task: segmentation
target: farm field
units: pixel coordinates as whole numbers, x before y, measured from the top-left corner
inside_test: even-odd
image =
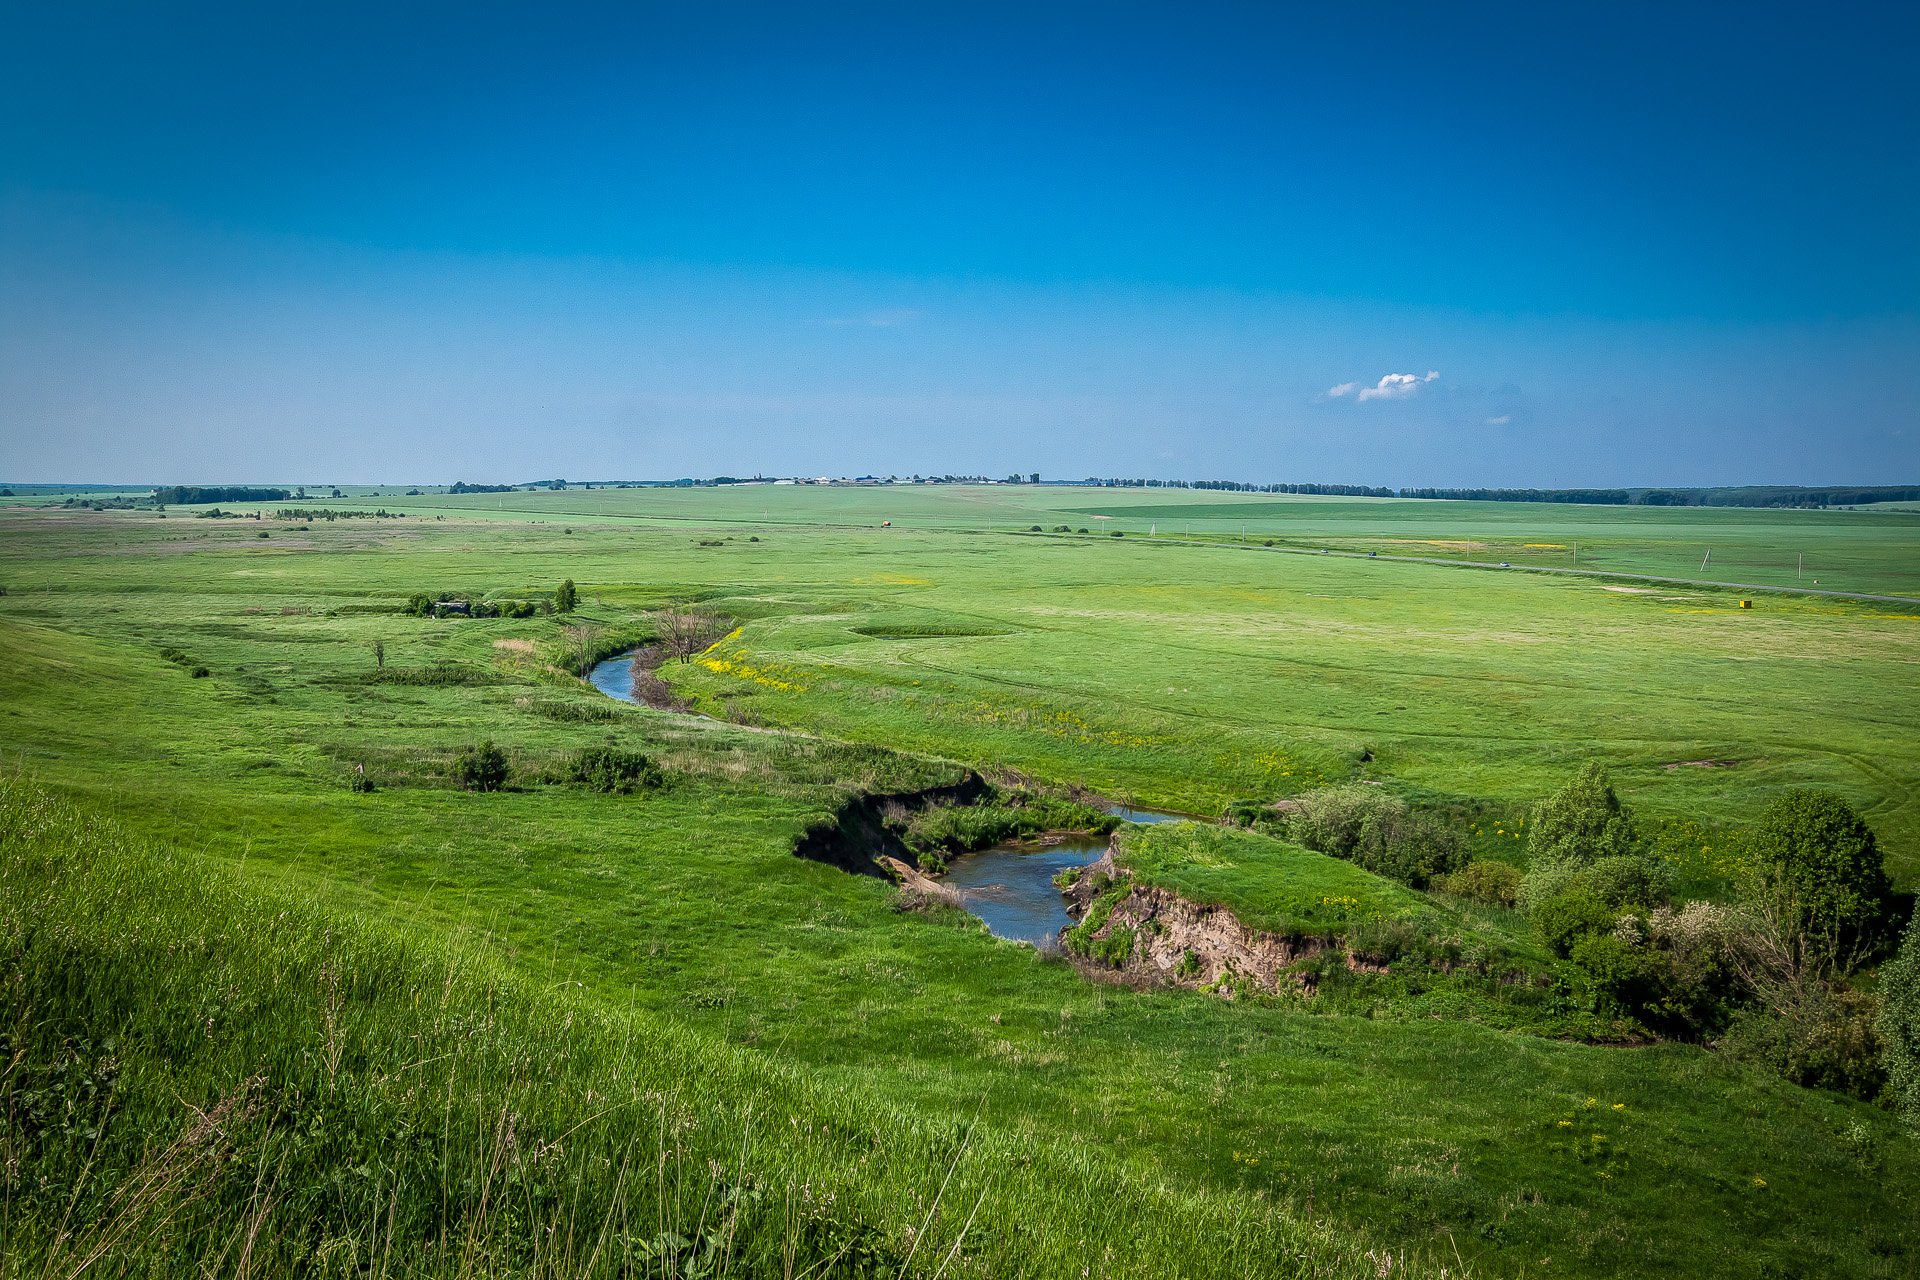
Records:
[[[375,933],[485,948],[502,977],[660,1054],[644,1071],[691,1079],[704,1053],[787,1119],[901,1135],[877,1160],[911,1189],[895,1204],[840,1151],[818,1158],[879,1237],[938,1220],[948,1241],[972,1237],[932,1205],[941,1181],[897,1171],[978,1122],[965,1181],[988,1226],[953,1271],[1057,1273],[1091,1258],[1108,1274],[1211,1274],[1202,1242],[1242,1233],[1241,1273],[1368,1273],[1367,1249],[1388,1249],[1420,1271],[1590,1275],[1911,1274],[1920,1254],[1911,1189],[1920,1160],[1883,1111],[1785,1083],[1692,1046],[1582,1044],[1384,1004],[1364,1015],[1103,985],[953,917],[896,910],[889,885],[790,856],[795,838],[853,794],[951,783],[967,766],[1202,815],[1343,780],[1375,780],[1470,814],[1476,856],[1523,861],[1515,820],[1589,758],[1602,760],[1695,893],[1724,890],[1732,832],[1780,789],[1809,784],[1843,792],[1875,827],[1902,888],[1920,880],[1920,606],[1768,593],[1743,610],[1734,591],[1307,554],[1314,547],[1547,565],[1577,542],[1584,567],[1687,577],[1705,543],[1727,579],[1789,586],[1803,553],[1827,589],[1920,593],[1920,515],[1897,513],[1571,508],[1016,487],[893,490],[757,488],[338,499],[303,506],[406,510],[404,520],[219,520],[132,512],[0,511],[0,745],[11,771],[227,883],[238,900],[287,901]],[[647,640],[656,608],[689,602],[726,617],[725,639],[659,674],[711,720],[611,703],[555,665]],[[478,795],[445,782],[455,751],[494,739],[531,780],[573,751],[613,741],[658,761],[668,784],[624,797],[539,781]],[[577,581],[583,602],[571,618],[432,620],[398,612],[418,592],[527,599]],[[1561,1122],[1592,1107],[1610,1156],[1568,1145]],[[1101,1187],[1105,1211],[1065,1189]]]
[[[356,500],[352,505],[514,520],[608,520],[673,525],[871,526],[888,519],[897,527],[1021,531],[1032,525],[1219,541],[1254,547],[1270,539],[1279,547],[1300,550],[1332,549],[1552,569],[1571,568],[1772,586],[1920,597],[1920,512],[1899,505],[1868,511],[1808,511],[1710,507],[1591,506],[1270,495],[1231,492],[1062,486],[745,486],[684,489],[571,489],[561,492],[419,496]]]

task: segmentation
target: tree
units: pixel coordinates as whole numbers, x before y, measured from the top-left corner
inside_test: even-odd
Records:
[[[1909,1127],[1920,1135],[1920,914],[1909,925],[1897,956],[1881,968],[1879,987],[1881,1005],[1877,1026],[1891,1092]]]
[[[487,792],[499,790],[505,783],[509,775],[509,768],[506,756],[490,739],[476,746],[466,748],[456,757],[453,768],[453,777],[457,784],[468,790]]]
[[[373,650],[378,669],[384,669],[385,651],[384,641],[376,639],[373,643]]]
[[[574,611],[578,598],[577,590],[572,579],[568,579],[563,581],[554,593],[554,612],[559,613],[570,613]]]
[[[1532,811],[1528,846],[1530,866],[1539,867],[1551,862],[1570,861],[1584,866],[1604,857],[1624,856],[1636,852],[1639,843],[1631,811],[1621,803],[1603,766],[1590,760],[1568,783]]]
[[[678,657],[683,664],[693,655],[709,647],[726,633],[725,621],[713,614],[694,610],[669,610],[658,615],[659,641],[668,656]]]
[[[1891,890],[1873,832],[1845,799],[1831,792],[1797,789],[1781,795],[1768,806],[1747,842],[1752,868],[1743,888],[1755,911],[1773,922],[1794,961],[1820,973],[1851,969],[1879,937],[1889,911]]]
[[[593,654],[599,633],[598,629],[590,624],[577,623],[567,625],[562,629],[575,656],[574,662],[575,674],[585,677],[591,669]]]

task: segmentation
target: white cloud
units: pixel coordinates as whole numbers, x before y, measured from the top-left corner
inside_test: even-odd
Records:
[[[1404,399],[1414,394],[1422,386],[1435,380],[1440,376],[1438,371],[1429,370],[1424,377],[1408,373],[1391,373],[1384,375],[1372,386],[1363,387],[1355,382],[1342,383],[1329,388],[1326,394],[1329,398],[1339,398],[1351,395],[1358,401],[1382,399]]]
[[[1497,426],[1509,424],[1512,420],[1512,414],[1503,414],[1496,416],[1485,418],[1485,424]]]
[[[1438,371],[1430,371],[1422,378],[1414,374],[1396,373],[1384,374],[1373,387],[1363,388],[1357,394],[1357,400],[1362,401],[1377,399],[1404,399],[1414,394],[1422,385],[1436,380],[1439,376]]]

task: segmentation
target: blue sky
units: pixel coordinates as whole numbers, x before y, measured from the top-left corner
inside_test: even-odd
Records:
[[[10,479],[379,481],[773,473],[1025,471],[1405,484],[1913,482],[1920,470],[1920,92],[1904,59],[1920,35],[1911,7],[996,5],[90,6],[18,9],[0,53],[0,472]]]

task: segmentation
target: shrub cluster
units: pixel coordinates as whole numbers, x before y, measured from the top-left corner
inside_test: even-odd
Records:
[[[1634,1020],[1654,1031],[1712,1039],[1724,1052],[1765,1066],[1798,1083],[1872,1097],[1889,1085],[1896,1100],[1914,1091],[1917,944],[1911,941],[1886,968],[1879,1001],[1850,980],[1887,942],[1896,913],[1874,834],[1842,798],[1830,793],[1794,790],[1774,799],[1745,838],[1744,875],[1731,906],[1698,901],[1671,906],[1670,868],[1648,848],[1603,770],[1591,764],[1532,813],[1531,863],[1517,895],[1540,939],[1565,963],[1568,986],[1601,1013]]]
[[[1019,789],[997,789],[980,804],[934,805],[918,809],[894,808],[881,814],[884,824],[912,851],[923,869],[936,870],[944,866],[945,856],[970,851],[1012,840],[1030,839],[1049,832],[1069,831],[1106,833],[1112,831],[1119,821],[1094,806],[1056,796]]]
[[[510,770],[506,754],[495,744],[490,740],[465,748],[456,756],[452,768],[452,779],[463,789],[485,792],[500,790],[508,781]]]
[[[610,746],[583,749],[575,753],[550,775],[551,780],[581,785],[598,792],[609,794],[625,794],[660,786],[664,780],[663,772],[647,755]]]
[[[1435,817],[1417,811],[1404,800],[1379,787],[1362,783],[1316,789],[1293,799],[1291,810],[1282,816],[1267,808],[1254,822],[1276,829],[1305,847],[1356,863],[1365,869],[1417,888],[1425,888],[1436,878],[1466,865],[1467,856],[1455,831]]]
[[[1899,953],[1881,969],[1879,990],[1881,1006],[1876,1029],[1881,1043],[1890,1092],[1910,1129],[1920,1136],[1920,916],[1908,925]]]
[[[565,580],[551,596],[529,600],[513,598],[497,599],[478,598],[462,593],[414,593],[402,608],[404,614],[419,617],[466,616],[476,618],[498,617],[516,619],[573,611],[579,602],[577,589],[571,580]]]
[[[207,678],[211,673],[209,668],[178,648],[169,646],[159,651],[163,658],[186,671],[193,678]]]

